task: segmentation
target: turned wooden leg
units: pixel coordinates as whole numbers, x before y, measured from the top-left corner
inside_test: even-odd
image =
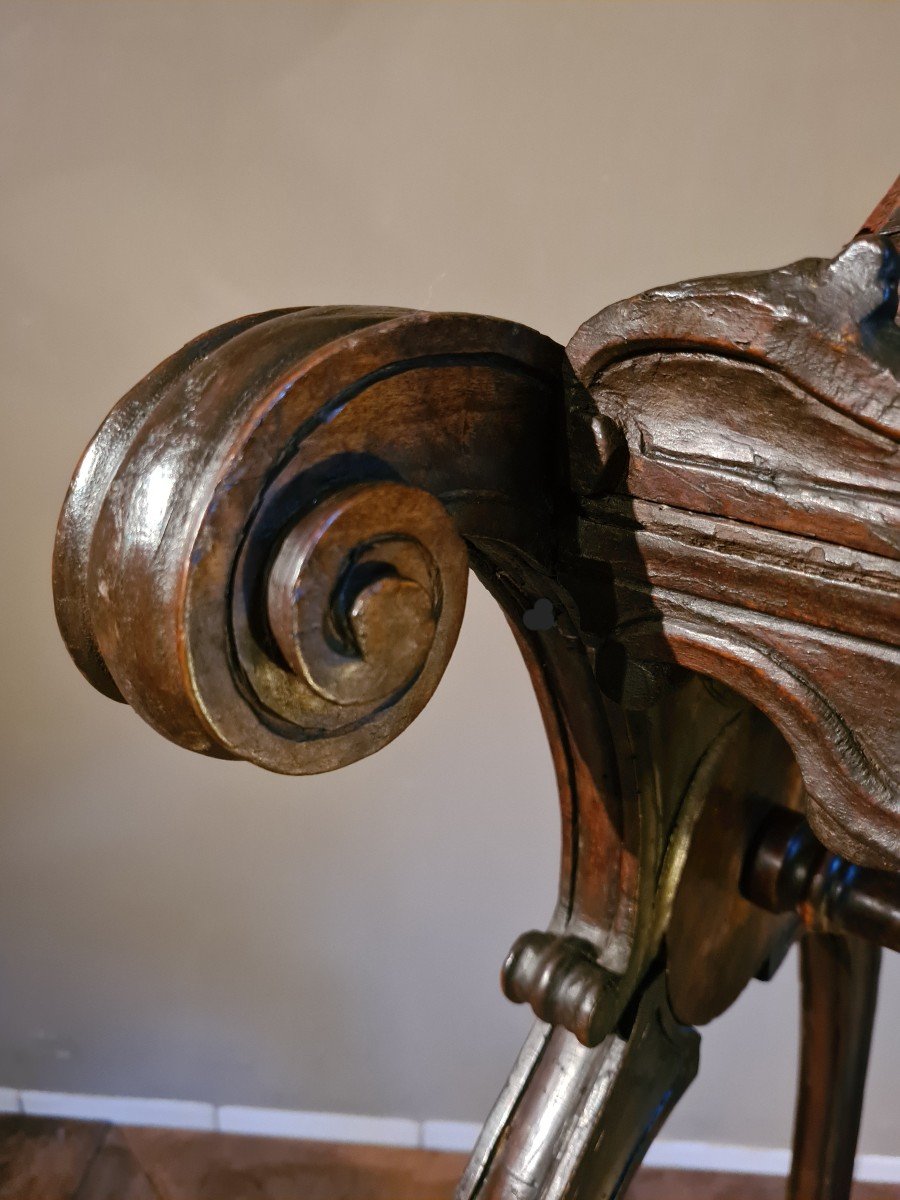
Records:
[[[792,1169],[787,1192],[788,1200],[849,1200],[876,1001],[881,948],[855,937],[814,933],[800,940],[802,1015],[800,1068],[795,1121]]]

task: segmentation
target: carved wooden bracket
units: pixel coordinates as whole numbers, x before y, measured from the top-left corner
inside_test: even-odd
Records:
[[[728,683],[767,713],[788,739],[803,774],[810,821],[835,848],[860,861],[891,867],[900,860],[900,755],[891,703],[900,683],[896,636],[900,577],[896,472],[899,414],[900,330],[895,322],[899,260],[888,239],[867,236],[852,243],[833,261],[808,260],[776,272],[699,281],[655,291],[606,310],[580,328],[567,351],[586,393],[572,404],[573,419],[621,440],[621,486],[580,478],[583,512],[575,552],[608,565],[615,581],[618,626],[629,658],[672,661]]]
[[[760,840],[779,812],[858,865],[882,901],[881,922],[853,929],[890,942],[900,911],[900,761],[893,704],[900,682],[897,444],[900,439],[900,347],[896,202],[888,199],[835,260],[808,260],[774,271],[681,283],[611,306],[581,326],[566,351],[535,331],[489,317],[358,308],[308,308],[253,315],[208,332],[167,360],[117,404],[85,452],[61,513],[53,573],[59,625],[73,658],[94,687],[128,703],[158,731],[186,748],[296,774],[333,769],[379,749],[413,720],[435,690],[460,630],[469,565],[500,601],[531,672],[555,762],[564,830],[559,899],[547,931],[524,933],[503,966],[503,989],[539,1017],[460,1184],[460,1198],[620,1197],[650,1140],[696,1072],[699,1026],[727,1008],[754,975],[770,973],[804,928],[805,1073],[822,1070],[810,1047],[832,1044],[836,1011],[846,1034],[813,1095],[801,1084],[792,1197],[840,1200],[848,1194],[879,958],[836,927],[801,921],[805,900],[762,904],[753,864],[790,872],[787,843]]]

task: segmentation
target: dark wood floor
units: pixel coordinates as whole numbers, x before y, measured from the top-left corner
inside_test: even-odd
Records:
[[[0,1118],[0,1200],[450,1200],[466,1156],[418,1150],[403,1150],[195,1132],[127,1128],[87,1122],[9,1116]],[[777,1179],[647,1170],[638,1174],[628,1200],[781,1200],[784,1186]],[[853,1200],[899,1200],[900,1188],[858,1184]]]

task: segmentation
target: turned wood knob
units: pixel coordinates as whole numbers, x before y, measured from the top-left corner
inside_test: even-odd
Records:
[[[747,857],[741,880],[742,893],[752,902],[773,913],[796,912],[807,929],[815,932],[852,934],[900,953],[900,874],[857,866],[830,852],[816,837],[800,813],[777,806],[769,811]]]

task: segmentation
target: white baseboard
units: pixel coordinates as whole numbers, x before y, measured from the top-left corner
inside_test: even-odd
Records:
[[[783,1148],[752,1147],[728,1144],[660,1138],[652,1144],[643,1161],[645,1165],[658,1168],[712,1171],[734,1174],[772,1175],[783,1178],[787,1176],[790,1166],[790,1152]],[[421,1146],[427,1149],[468,1152],[472,1150],[480,1130],[478,1123],[436,1120],[422,1122]],[[855,1178],[861,1182],[900,1183],[900,1157],[881,1155],[858,1155],[856,1161]]]
[[[685,1140],[668,1140],[660,1139],[651,1145],[643,1161],[649,1166],[670,1169],[698,1169],[739,1174],[771,1175],[785,1178],[790,1168],[790,1152],[784,1148],[751,1147],[738,1145]]]
[[[223,1132],[242,1134],[257,1134],[311,1140],[404,1147],[417,1147],[420,1143],[420,1123],[412,1119],[303,1111],[297,1111],[228,1105],[218,1108],[218,1128]]]
[[[215,1106],[206,1103],[190,1101],[47,1092],[24,1090],[19,1093],[22,1111],[28,1115],[112,1122],[117,1124],[178,1129],[213,1130],[217,1128]]]
[[[447,1120],[425,1120],[421,1126],[421,1146],[426,1149],[454,1152],[471,1152],[482,1127],[476,1123]]]
[[[28,1115],[106,1121],[111,1123],[181,1129],[214,1130],[231,1133],[401,1147],[418,1147],[441,1151],[467,1152],[472,1149],[481,1127],[476,1123],[446,1120],[432,1120],[301,1111],[231,1105],[217,1106],[203,1102],[32,1091],[0,1087],[0,1112],[23,1112]],[[660,1139],[653,1143],[644,1159],[646,1165],[661,1168],[785,1176],[789,1168],[789,1150],[782,1148],[752,1147],[711,1142]],[[855,1176],[861,1182],[900,1183],[900,1156],[865,1154],[857,1156]]]
[[[786,1177],[790,1168],[790,1152],[785,1148],[756,1147],[688,1140],[669,1140],[662,1138],[652,1144],[643,1161],[648,1166],[672,1169],[688,1169],[739,1174],[769,1175]],[[900,1183],[900,1156],[861,1154],[856,1157],[854,1178],[861,1182]]]

